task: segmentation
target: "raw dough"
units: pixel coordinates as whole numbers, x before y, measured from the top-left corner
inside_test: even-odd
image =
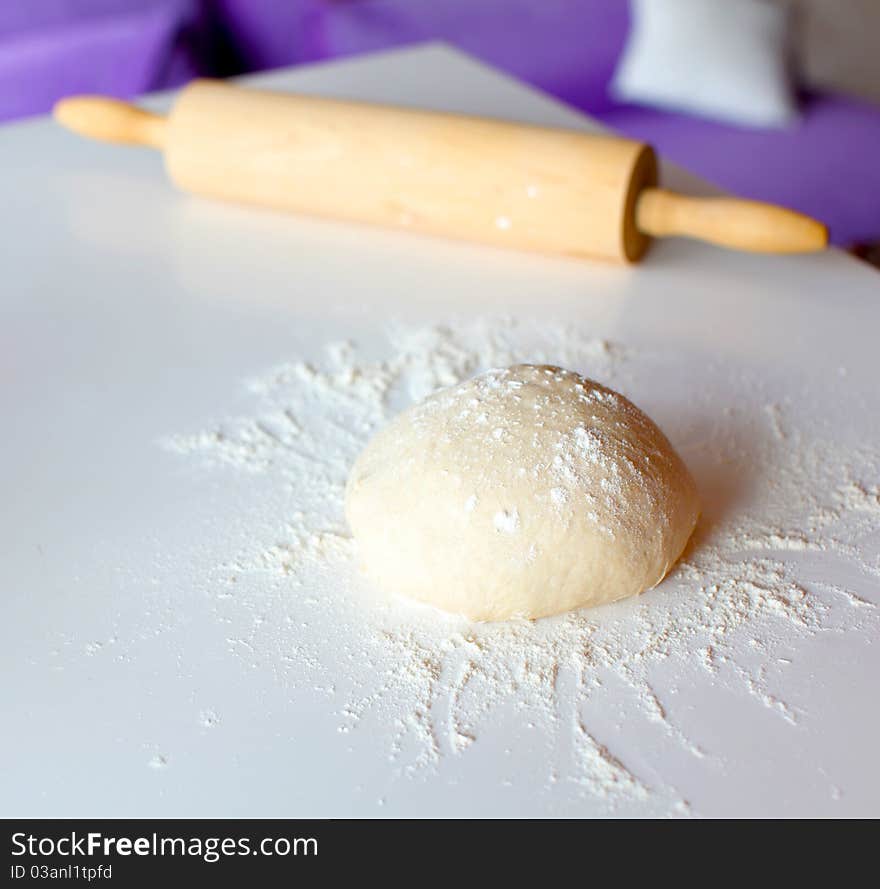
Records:
[[[575,373],[551,366],[520,365],[488,372],[433,395],[402,413],[371,440],[351,470],[346,493],[346,513],[367,575],[385,591],[408,596],[475,620],[535,618],[608,602],[638,593],[658,584],[682,552],[700,512],[694,483],[684,464],[655,424],[624,397]]]

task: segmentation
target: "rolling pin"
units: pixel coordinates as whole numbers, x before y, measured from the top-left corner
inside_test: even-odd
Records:
[[[167,118],[113,99],[94,96],[69,97],[55,105],[55,119],[82,135],[113,142],[150,146],[163,151],[168,174],[177,187],[197,194],[328,218],[354,221],[532,251],[631,262],[641,259],[652,237],[682,235],[741,250],[774,253],[813,252],[827,245],[827,231],[821,223],[785,208],[731,198],[692,198],[657,188],[657,160],[650,146],[622,138],[473,117],[249,89],[201,79],[184,88]]]

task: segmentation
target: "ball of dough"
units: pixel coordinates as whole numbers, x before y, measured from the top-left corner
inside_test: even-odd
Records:
[[[657,425],[623,396],[575,373],[552,366],[518,365],[488,372],[437,393],[404,411],[370,441],[351,470],[346,493],[346,513],[367,575],[382,588],[479,621],[542,617],[635,595],[659,583],[684,549],[699,514],[695,485],[685,466]]]

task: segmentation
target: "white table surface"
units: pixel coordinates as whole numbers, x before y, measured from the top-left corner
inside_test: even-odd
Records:
[[[248,409],[240,381],[341,337],[376,343],[387,315],[416,325],[479,314],[511,314],[528,325],[549,317],[585,325],[597,335],[693,356],[693,373],[677,394],[687,402],[701,386],[700,361],[725,356],[816,393],[804,409],[838,424],[842,441],[880,441],[878,333],[880,329],[880,276],[840,253],[790,258],[747,257],[681,241],[659,244],[637,270],[549,259],[290,218],[180,196],[167,184],[157,154],[88,143],[41,119],[0,129],[3,284],[0,293],[0,493],[0,713],[0,814],[7,816],[172,816],[607,815],[608,804],[570,782],[549,783],[513,716],[464,753],[415,778],[390,765],[382,731],[339,735],[336,703],[322,695],[292,695],[283,678],[234,654],[203,590],[244,529],[232,512],[250,508],[248,482],[199,471],[155,444],[162,436],[207,428],[217,418]],[[681,728],[710,749],[714,765],[655,750],[649,730],[634,722],[612,746],[677,788],[697,815],[880,815],[880,767],[876,755],[880,637],[829,632],[803,642],[782,682],[810,719],[791,727],[770,710],[687,672],[675,678]],[[251,78],[273,88],[387,101],[590,129],[588,119],[439,45]],[[616,807],[616,814],[667,814],[661,803],[635,800]],[[876,578],[853,580],[863,598],[879,601]],[[667,168],[666,181],[700,190],[686,174]],[[219,714],[217,726],[204,726],[204,711]],[[830,581],[843,569],[827,560]]]

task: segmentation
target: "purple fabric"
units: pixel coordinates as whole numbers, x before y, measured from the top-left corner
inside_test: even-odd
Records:
[[[634,138],[651,142],[663,156],[731,192],[741,196],[776,203],[812,215],[829,225],[832,242],[842,245],[880,239],[880,108],[867,103],[833,96],[816,96],[804,102],[801,121],[784,130],[741,129],[688,116],[624,105],[604,112],[598,117],[611,128]]]
[[[63,95],[94,92],[124,97],[181,83],[197,72],[197,66],[182,36],[197,14],[196,0],[31,0],[0,4],[0,120],[45,112]]]
[[[324,58],[319,37],[322,16],[336,4],[330,0],[218,0],[210,0],[210,18],[215,29],[221,35],[241,69],[248,71],[264,70]]]
[[[322,16],[311,23],[311,42],[303,48],[311,59],[353,54],[428,40],[443,40],[568,102],[588,111],[598,111],[610,106],[607,88],[628,32],[629,17],[627,0],[431,0],[324,0]]]

